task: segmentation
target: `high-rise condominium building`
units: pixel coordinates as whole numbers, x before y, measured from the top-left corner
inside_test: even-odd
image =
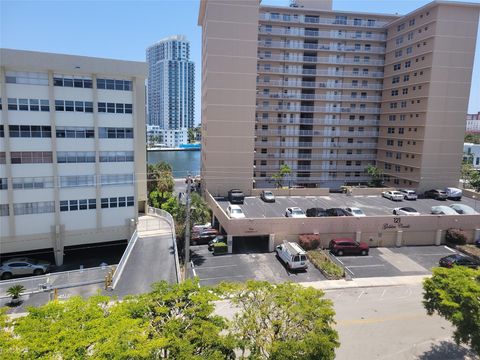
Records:
[[[135,227],[138,212],[145,209],[146,202],[145,163],[145,97],[144,84],[147,70],[146,63],[4,49],[0,49],[0,234],[0,250],[2,254],[40,249],[54,249],[57,264],[63,263],[63,247],[129,239]]]
[[[404,16],[333,11],[331,1],[296,0],[288,7],[261,5],[258,0],[201,0],[198,24],[203,27],[202,120],[202,180],[207,189],[216,195],[236,186],[248,192],[254,184],[258,187],[273,186],[269,179],[286,163],[294,173],[285,179],[291,184],[322,187],[336,187],[346,184],[366,183],[369,179],[364,170],[371,163],[383,171],[386,184],[391,186],[423,188],[458,184],[467,108],[478,24],[479,4],[435,1]]]
[[[179,130],[192,128],[194,124],[194,63],[190,60],[190,45],[185,36],[177,35],[163,39],[146,49],[146,55],[148,66],[148,111],[149,125],[157,125],[166,130]]]

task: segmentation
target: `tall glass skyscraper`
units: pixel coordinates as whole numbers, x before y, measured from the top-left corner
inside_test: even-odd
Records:
[[[190,45],[185,36],[181,35],[176,35],[161,40],[146,49],[146,57],[148,65],[148,121],[149,125],[157,125],[166,130],[178,130],[190,128],[194,127],[194,63],[189,60],[190,54]]]

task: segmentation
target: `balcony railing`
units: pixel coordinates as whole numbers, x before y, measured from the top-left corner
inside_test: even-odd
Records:
[[[355,32],[332,33],[331,31],[317,31],[307,30],[300,28],[293,28],[287,29],[276,27],[268,28],[264,26],[260,26],[260,34],[272,35],[287,36],[297,36],[302,37],[317,38],[344,39],[374,41],[386,41],[386,35],[377,33],[365,34],[367,33],[358,34]]]
[[[319,118],[286,118],[270,117],[264,118],[259,114],[257,114],[256,121],[262,123],[268,124],[303,125],[334,125],[339,126],[343,125],[354,126],[378,126],[380,123],[380,121],[376,119],[366,119],[362,120],[358,119],[352,120],[331,119]]]
[[[255,146],[259,148],[263,147],[294,148],[302,147],[309,148],[315,147],[316,148],[330,148],[363,149],[375,149],[378,145],[376,142],[364,143],[333,142],[323,141],[325,142],[310,142],[288,141],[261,141],[255,140]]]
[[[334,170],[341,171],[364,171],[367,165],[367,164],[359,166],[354,166],[338,165],[340,166],[332,165],[290,165],[291,170],[296,171],[330,171]],[[280,166],[278,165],[259,165],[257,164],[255,168],[259,171],[279,170]]]
[[[275,60],[285,62],[298,62],[302,63],[306,62],[313,63],[340,64],[367,65],[380,66],[384,66],[384,60],[361,59],[357,60],[353,58],[346,58],[328,57],[306,56],[299,54],[284,55],[282,54],[266,54],[263,52],[259,52],[257,57],[261,60]]]
[[[280,129],[264,130],[258,129],[255,131],[255,135],[260,136],[311,136],[334,137],[378,137],[379,132],[375,131],[331,131],[330,129],[326,130],[302,130],[284,129]]]
[[[257,98],[264,99],[279,99],[302,100],[314,100],[337,101],[364,101],[377,102],[381,101],[381,96],[357,96],[353,97],[350,95],[343,95],[321,94],[302,94],[268,93],[269,94],[262,93],[257,94]]]
[[[386,26],[388,22],[376,20],[360,20],[362,21],[354,20],[349,20],[333,18],[323,18],[307,17],[301,14],[297,16],[273,16],[267,13],[259,13],[259,19],[273,22],[294,23],[319,24],[329,25],[344,26],[350,26],[370,28],[382,28]]]
[[[311,160],[322,160],[326,161],[343,160],[375,160],[377,155],[375,154],[312,154],[286,154],[274,153],[266,154],[256,153],[254,157],[262,160],[266,159],[275,160],[292,160],[296,159]]]
[[[357,113],[361,113],[380,114],[380,108],[367,107],[363,108],[355,107],[357,108],[335,107],[316,106],[280,105],[257,105],[257,111],[271,111],[294,112],[316,112],[339,113],[351,113],[355,114]]]
[[[338,71],[326,69],[306,69],[292,68],[270,67],[260,66],[258,69],[259,73],[276,74],[307,75],[312,76],[349,77],[364,77],[383,78],[384,74],[383,72],[373,71],[363,72],[365,71]]]
[[[338,45],[332,46],[328,44],[304,43],[292,42],[272,41],[258,40],[258,46],[264,48],[292,49],[314,50],[319,51],[349,52],[384,54],[386,51],[385,47],[372,46],[368,47],[357,47],[354,45]]]
[[[332,89],[354,89],[377,90],[383,90],[383,84],[371,84],[345,83],[337,82],[339,83],[329,82],[311,82],[291,80],[292,81],[276,80],[272,80],[266,81],[263,79],[258,79],[256,84],[269,87],[273,86],[282,87],[309,88],[319,88],[323,89],[327,88]]]

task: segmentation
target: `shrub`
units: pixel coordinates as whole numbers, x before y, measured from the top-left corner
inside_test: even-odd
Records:
[[[228,245],[222,242],[219,242],[214,244],[214,248],[213,250],[214,254],[221,254],[228,253]]]
[[[344,275],[344,269],[333,262],[325,251],[318,250],[307,251],[307,255],[311,263],[329,279],[341,279]]]
[[[298,242],[301,247],[307,251],[309,250],[313,250],[317,249],[320,245],[320,236],[317,234],[301,234],[300,236],[299,234]]]
[[[465,245],[467,241],[467,233],[461,229],[455,229],[451,228],[446,231],[446,242],[453,245]]]

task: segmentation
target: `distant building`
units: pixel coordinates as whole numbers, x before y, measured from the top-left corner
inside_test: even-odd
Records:
[[[180,145],[188,143],[188,129],[172,130],[166,130],[162,129],[157,125],[147,125],[147,141],[150,146],[154,146],[172,148],[176,148],[180,147]]]
[[[0,186],[0,250],[2,254],[35,250],[53,251],[57,265],[61,265],[65,247],[107,242],[129,239],[135,228],[139,212],[145,212],[147,198],[145,175],[146,156],[144,131],[145,127],[144,86],[147,70],[146,63],[27,51],[0,49],[1,66],[0,71]]]
[[[466,132],[480,132],[480,112],[476,113],[478,114],[467,114],[466,121]]]
[[[466,143],[464,143],[464,154],[463,159],[468,162],[472,164],[474,168],[480,170],[480,144]]]
[[[147,103],[148,109],[148,125],[156,125],[165,130],[176,130],[192,128],[194,125],[194,63],[189,60],[190,54],[190,45],[184,36],[180,35],[176,35],[161,40],[145,50],[148,66],[148,99]]]

